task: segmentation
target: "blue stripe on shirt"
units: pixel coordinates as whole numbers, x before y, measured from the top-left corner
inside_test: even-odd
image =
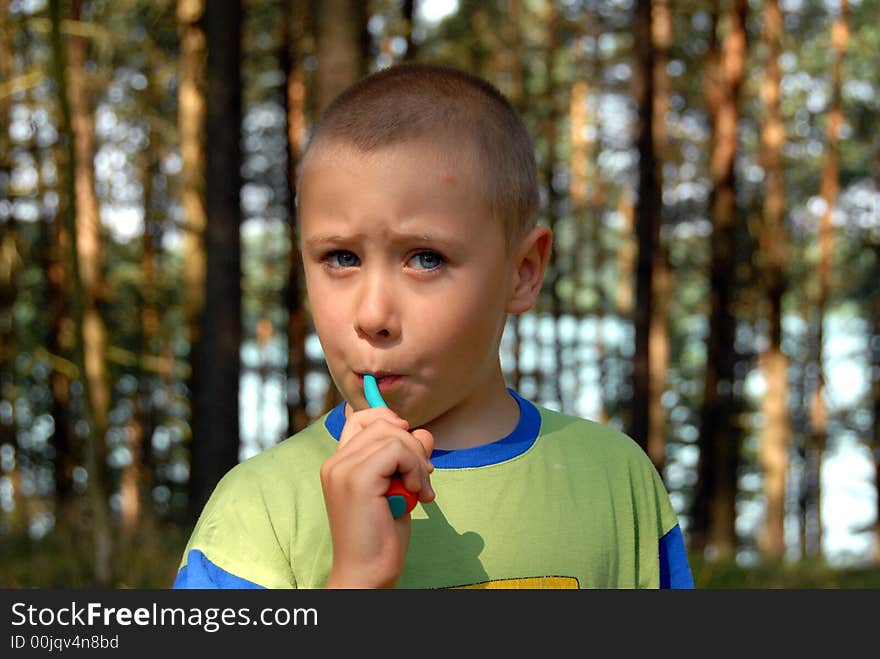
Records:
[[[174,589],[263,589],[264,587],[227,572],[213,563],[200,550],[192,549],[188,554],[186,565],[180,569],[172,587]]]
[[[539,435],[542,421],[540,412],[534,404],[523,398],[513,388],[507,388],[509,393],[519,406],[520,415],[516,427],[505,437],[487,444],[456,450],[447,450],[435,449],[431,454],[430,459],[435,468],[445,469],[462,468],[472,468],[496,464],[513,458],[527,451],[534,443]],[[325,428],[338,441],[346,421],[345,412],[345,403],[341,403],[330,411],[325,421]]]
[[[694,584],[687,557],[683,536],[679,525],[676,525],[659,540],[660,574],[660,589],[695,589]]]
[[[188,553],[187,564],[179,570],[172,589],[260,589],[264,587],[227,572],[210,561],[201,551],[194,549]],[[659,541],[660,575],[660,589],[694,589],[694,585],[686,554],[681,528],[677,525]]]

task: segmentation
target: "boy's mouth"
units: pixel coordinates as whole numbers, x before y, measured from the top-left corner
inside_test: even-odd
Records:
[[[379,390],[384,392],[392,388],[400,381],[403,376],[399,374],[388,373],[380,371],[377,371],[372,373],[376,379]],[[357,375],[361,388],[363,388],[363,381],[364,373],[358,372]]]

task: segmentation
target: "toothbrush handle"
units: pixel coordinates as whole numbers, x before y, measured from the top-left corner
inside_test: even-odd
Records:
[[[418,501],[417,496],[405,488],[400,473],[395,473],[392,477],[389,487],[385,494],[391,511],[392,517],[396,519],[412,511]],[[374,376],[367,373],[364,377],[364,389],[368,404],[372,407],[388,407],[380,393]]]
[[[399,474],[395,474],[392,478],[388,489],[385,495],[387,499],[393,518],[396,519],[413,510],[418,500],[416,496],[406,488]]]

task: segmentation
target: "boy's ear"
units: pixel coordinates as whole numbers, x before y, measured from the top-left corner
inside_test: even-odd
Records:
[[[507,306],[507,312],[516,314],[524,312],[531,308],[534,304],[542,285],[547,266],[552,245],[552,232],[550,228],[543,226],[538,226],[531,230],[514,248],[514,257],[513,286]]]

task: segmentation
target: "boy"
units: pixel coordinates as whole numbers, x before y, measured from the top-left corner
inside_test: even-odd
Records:
[[[236,466],[219,483],[190,538],[174,587],[204,588],[537,587],[623,588],[693,587],[680,529],[662,482],[645,454],[631,439],[607,427],[539,408],[505,386],[498,352],[506,317],[532,308],[541,286],[551,247],[551,230],[536,224],[538,189],[533,146],[518,113],[493,86],[469,74],[437,65],[407,64],[374,73],[345,91],[326,110],[311,139],[301,166],[298,196],[302,258],[312,315],[332,379],[346,401],[297,435]],[[420,502],[411,513],[393,519],[385,494],[395,473]],[[374,374],[387,407],[368,407],[363,375]]]

